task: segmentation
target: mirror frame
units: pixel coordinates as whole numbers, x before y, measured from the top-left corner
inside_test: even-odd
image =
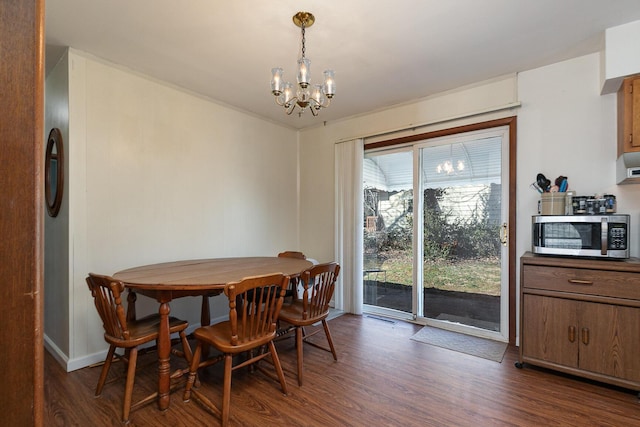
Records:
[[[64,149],[62,135],[58,128],[52,128],[49,134],[46,148],[45,171],[45,198],[48,212],[51,217],[55,217],[58,215],[62,201],[64,185]]]

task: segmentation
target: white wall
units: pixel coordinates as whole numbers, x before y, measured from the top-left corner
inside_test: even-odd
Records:
[[[540,171],[552,180],[561,175],[568,176],[569,188],[576,191],[577,195],[612,194],[617,195],[617,212],[631,214],[631,256],[640,256],[640,241],[637,237],[640,226],[640,185],[616,185],[615,164],[617,155],[616,124],[616,94],[600,95],[599,54],[592,54],[521,73],[518,77],[518,92],[522,106],[518,112],[517,199],[517,254],[521,255],[531,247],[530,216],[536,213],[539,195],[528,187]]]
[[[606,29],[605,34],[605,44],[604,49],[600,58],[600,80],[602,89],[600,93],[615,93],[619,89],[623,79],[627,76],[640,72],[640,44],[637,42],[640,37],[640,21],[636,21],[626,24]]]
[[[45,255],[44,276],[45,280],[44,297],[46,308],[44,312],[44,327],[45,339],[49,348],[55,348],[53,354],[69,354],[69,340],[68,329],[70,314],[69,287],[69,265],[70,261],[69,238],[69,209],[68,182],[64,182],[62,203],[58,215],[54,218],[45,213],[44,222],[45,235],[44,244]],[[45,92],[45,134],[42,139],[45,149],[47,143],[48,135],[52,128],[59,128],[62,136],[63,155],[68,159],[69,147],[69,130],[68,125],[69,97],[68,56],[65,54],[46,79]],[[67,160],[64,166],[66,178],[69,172],[69,162]]]
[[[69,55],[70,140],[69,213],[71,246],[70,285],[69,353],[58,356],[65,360],[70,371],[104,357],[106,346],[102,337],[102,328],[85,282],[88,272],[110,274],[125,268],[171,260],[227,256],[276,255],[280,250],[298,250],[297,132],[250,116],[178,89],[102,62],[72,49]],[[194,324],[199,324],[200,298],[185,298],[171,303],[172,313]],[[157,303],[141,296],[137,305],[139,315],[157,311]],[[226,312],[227,303],[221,298],[213,298],[214,316]],[[47,304],[45,312],[56,309]],[[52,331],[52,337],[61,331]]]

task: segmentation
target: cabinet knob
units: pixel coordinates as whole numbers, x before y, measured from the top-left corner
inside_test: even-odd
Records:
[[[576,336],[576,327],[574,326],[569,326],[568,331],[568,338],[571,343],[575,342]]]

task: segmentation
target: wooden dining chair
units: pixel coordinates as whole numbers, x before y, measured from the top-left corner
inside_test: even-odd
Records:
[[[285,299],[291,298],[293,300],[297,300],[298,288],[300,281],[299,277],[292,277],[290,280],[289,286],[287,290],[285,295]],[[306,261],[306,257],[303,252],[295,251],[283,251],[278,254],[278,257],[285,258],[305,259]]]
[[[329,313],[329,304],[334,294],[335,284],[341,267],[336,262],[316,265],[301,275],[304,289],[302,297],[291,304],[283,305],[279,315],[279,321],[291,325],[278,335],[282,337],[295,330],[297,361],[298,384],[302,386],[303,370],[303,343],[307,343],[316,347],[332,353],[333,357],[337,362],[337,356],[328,324],[326,320]],[[306,333],[305,328],[321,321],[329,347],[329,349],[307,339],[319,332],[320,328],[310,334]]]
[[[283,251],[278,254],[278,257],[284,257],[302,259],[306,259],[306,257],[303,252],[295,251]]]
[[[124,287],[124,283],[108,276],[90,273],[86,281],[93,297],[96,308],[103,323],[105,341],[110,345],[96,388],[95,396],[101,395],[110,368],[114,357],[123,360],[127,369],[123,405],[122,422],[128,422],[130,412],[154,400],[159,394],[156,392],[131,405],[139,345],[158,340],[159,334],[159,314],[153,314],[137,320],[126,315],[122,303]],[[178,333],[181,341],[183,350],[179,351],[173,348],[171,353],[185,357],[189,366],[192,359],[192,353],[185,332],[188,322],[169,316],[169,327],[171,333]],[[187,373],[187,369],[178,369],[171,375],[171,379],[175,379]],[[124,355],[118,355],[115,350],[119,348],[124,349]]]
[[[273,340],[276,336],[276,323],[283,301],[285,290],[289,282],[289,277],[281,274],[248,277],[240,281],[227,284],[223,290],[229,301],[229,320],[196,329],[193,334],[198,342],[190,368],[190,373],[184,393],[184,401],[188,402],[192,394],[215,414],[221,418],[222,426],[226,426],[229,420],[230,410],[231,376],[234,370],[253,364],[270,355],[282,388],[283,394],[287,394],[286,382]],[[221,409],[213,403],[194,386],[198,369],[212,365],[224,359],[224,377]],[[202,348],[207,345],[212,346],[221,352],[221,356],[213,357],[200,361],[203,355]],[[233,365],[233,357],[242,353],[248,354],[247,359]],[[244,304],[239,308],[236,303],[238,297],[244,299]],[[267,345],[269,351],[252,352]]]
[[[297,299],[298,287],[300,282],[299,277],[291,277],[289,284],[286,290],[284,298],[288,301],[289,300],[293,301],[293,300]],[[294,251],[286,251],[278,253],[278,258],[285,258],[306,259],[306,256],[302,252]],[[239,294],[238,298],[237,303],[239,310],[244,302],[243,296]],[[253,296],[250,290],[248,293],[249,297]]]
[[[212,296],[218,295],[218,293],[213,293],[211,294],[202,296],[201,315],[201,325],[205,326],[209,324],[210,315],[209,298]],[[290,284],[286,291],[285,299],[291,298],[296,300],[297,294],[299,282],[299,277],[292,277],[290,280]],[[283,251],[278,254],[278,257],[302,259],[307,259],[303,252],[296,251]],[[239,309],[243,303],[243,301],[240,296],[237,303]]]

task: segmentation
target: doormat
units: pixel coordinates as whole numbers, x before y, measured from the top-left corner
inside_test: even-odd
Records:
[[[426,326],[411,337],[412,340],[479,357],[501,363],[507,348],[507,343],[500,342],[472,336],[427,326]]]

